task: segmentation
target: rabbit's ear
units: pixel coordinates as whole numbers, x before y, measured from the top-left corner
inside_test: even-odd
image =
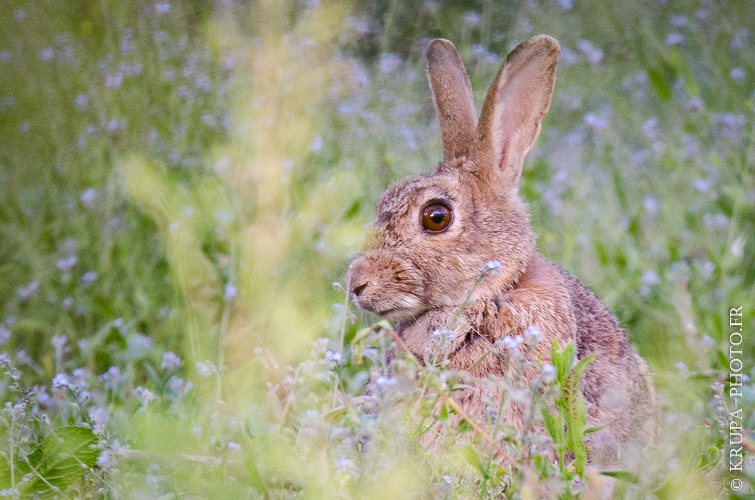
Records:
[[[518,45],[507,57],[487,94],[477,129],[473,152],[473,159],[479,168],[490,173],[495,182],[503,182],[503,189],[511,189],[515,187],[521,172],[524,159],[534,143],[540,131],[542,119],[549,107],[554,86],[557,61],[560,49],[558,42],[552,37],[540,35]]]
[[[444,160],[451,160],[468,154],[474,141],[477,120],[470,80],[463,64],[454,46],[450,41],[443,39],[434,39],[429,43],[427,51],[428,65],[428,79],[431,88],[440,126],[443,148]]]

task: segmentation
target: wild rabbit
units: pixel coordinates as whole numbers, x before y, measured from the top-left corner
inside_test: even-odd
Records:
[[[491,356],[473,366],[502,336],[522,334],[529,325],[538,325],[544,338],[527,356],[532,361],[550,362],[550,344],[557,337],[563,346],[574,340],[579,360],[595,352],[597,356],[584,375],[581,386],[587,405],[587,425],[602,425],[606,428],[585,437],[591,464],[610,469],[633,464],[642,448],[655,440],[659,426],[652,377],[643,359],[634,351],[616,318],[585,285],[538,253],[525,204],[518,195],[518,183],[525,158],[538,135],[553,92],[559,45],[556,40],[543,34],[520,44],[508,55],[489,90],[478,122],[469,78],[452,42],[441,39],[432,40],[427,48],[428,75],[442,134],[443,160],[433,172],[389,187],[378,202],[377,219],[360,256],[348,267],[347,285],[355,305],[396,322],[396,331],[419,360],[436,330],[447,328],[486,263],[495,260],[502,263],[498,275],[487,274],[456,321],[446,354],[451,370],[470,371],[475,378],[502,374],[506,368],[505,355]],[[474,418],[485,420],[482,388],[452,394],[455,400]],[[513,405],[508,420],[521,427],[522,417]],[[437,435],[427,432],[428,440],[438,440]]]

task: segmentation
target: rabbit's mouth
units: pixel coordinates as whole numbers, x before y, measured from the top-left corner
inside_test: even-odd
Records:
[[[393,321],[415,319],[427,311],[420,299],[413,295],[395,294],[382,300],[374,300],[374,297],[368,297],[352,292],[351,297],[354,304],[361,309],[371,312],[383,318]]]
[[[380,259],[378,254],[373,254],[370,259],[363,256],[356,259],[351,265],[347,274],[347,286],[351,299],[356,306],[390,320],[405,320],[415,318],[425,312],[427,308],[421,294],[421,282],[414,269],[404,263],[391,259],[384,261]]]
[[[413,307],[397,306],[386,309],[372,312],[384,318],[393,321],[404,320],[408,320],[410,319],[415,320],[427,310],[420,307]]]

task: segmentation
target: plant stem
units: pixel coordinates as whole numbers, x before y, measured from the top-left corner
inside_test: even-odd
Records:
[[[482,436],[484,440],[498,451],[505,460],[518,470],[521,470],[521,467],[516,460],[513,459],[499,443],[495,442],[491,436],[454,400],[450,396],[440,385],[436,383],[436,388],[440,394],[457,413],[460,416],[470,424],[476,432]],[[401,348],[419,365],[419,363],[415,355],[410,351],[408,347],[396,332],[391,329],[386,329]]]

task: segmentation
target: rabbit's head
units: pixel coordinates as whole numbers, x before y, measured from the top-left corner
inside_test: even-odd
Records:
[[[487,261],[498,260],[502,265],[500,274],[486,278],[476,290],[474,299],[512,287],[524,271],[535,252],[535,238],[525,206],[519,197],[517,187],[524,159],[539,134],[542,119],[549,106],[553,90],[559,47],[557,40],[547,36],[537,36],[516,47],[507,57],[488,92],[478,124],[469,78],[452,42],[437,38],[428,45],[428,74],[441,130],[444,160],[432,173],[392,185],[379,200],[376,220],[361,254],[350,266],[347,276],[347,286],[356,305],[390,319],[408,321],[434,308],[460,305]]]

